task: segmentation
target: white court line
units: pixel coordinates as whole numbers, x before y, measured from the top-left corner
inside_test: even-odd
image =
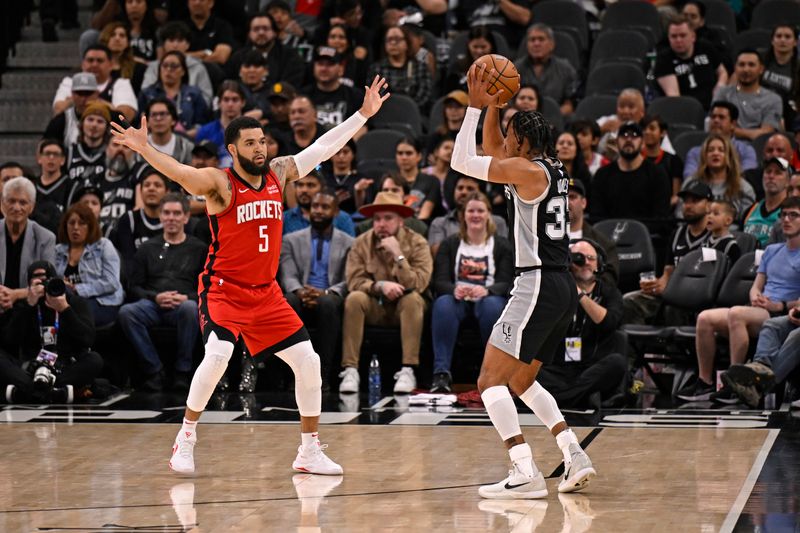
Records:
[[[393,400],[394,400],[394,396],[387,396],[389,397],[384,397],[379,401],[374,404],[375,405],[370,406],[370,409],[375,410],[382,408]]]
[[[750,495],[770,451],[780,431],[779,429],[772,429],[765,440],[737,497],[720,529],[720,533],[727,533],[732,532]]]
[[[129,397],[131,395],[127,393],[121,393],[97,405],[104,407],[109,406],[119,401]]]

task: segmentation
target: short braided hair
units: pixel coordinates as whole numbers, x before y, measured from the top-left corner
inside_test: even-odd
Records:
[[[555,137],[552,125],[548,122],[540,112],[536,111],[519,111],[511,119],[514,132],[518,142],[521,146],[525,138],[529,141],[529,156],[540,156],[552,159],[557,159],[557,153],[555,149]]]

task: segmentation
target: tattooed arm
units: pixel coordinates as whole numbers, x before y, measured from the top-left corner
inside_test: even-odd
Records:
[[[381,97],[380,91],[388,87],[384,79],[375,76],[370,87],[365,87],[365,97],[361,108],[346,120],[323,135],[308,147],[295,155],[276,158],[269,165],[281,181],[282,185],[307,176],[314,168],[334,155],[363,127],[368,119],[377,113],[383,103],[389,96],[388,92]]]

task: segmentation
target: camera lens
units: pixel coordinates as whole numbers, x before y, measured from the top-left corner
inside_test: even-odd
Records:
[[[580,267],[580,266],[584,266],[586,263],[586,257],[583,253],[575,252],[571,254],[571,259],[573,264]]]
[[[60,278],[51,278],[46,281],[45,286],[45,290],[47,294],[52,297],[59,297],[64,295],[66,290],[66,286],[64,280]]]

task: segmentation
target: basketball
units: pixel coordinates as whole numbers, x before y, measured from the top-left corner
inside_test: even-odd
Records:
[[[500,88],[504,91],[500,98],[500,104],[504,104],[516,95],[520,87],[520,76],[513,62],[504,56],[497,54],[488,54],[478,58],[474,63],[479,69],[482,64],[486,64],[485,79],[491,77],[487,91],[489,95],[494,95]],[[494,77],[490,74],[493,68],[497,73]]]

